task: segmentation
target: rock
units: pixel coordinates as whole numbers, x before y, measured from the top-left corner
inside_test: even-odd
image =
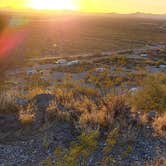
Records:
[[[12,113],[8,114],[0,114],[0,127],[1,125],[0,130],[0,132],[4,132],[5,134],[7,132],[16,130],[20,128],[20,126],[19,115],[16,113]]]
[[[30,70],[26,71],[26,74],[30,76],[31,75],[37,74],[37,70],[33,69],[35,70]]]
[[[142,54],[139,56],[144,57],[148,57],[148,54]]]
[[[146,114],[146,118],[147,122],[150,122],[154,121],[154,120],[157,116],[157,112],[155,111],[151,111]]]
[[[28,104],[28,100],[27,100],[23,98],[16,97],[16,101],[15,99],[16,104],[21,105],[19,106],[24,106]]]
[[[80,63],[80,61],[78,60],[73,60],[75,61],[71,61],[66,64],[69,66],[76,65]]]
[[[159,68],[164,69],[166,69],[166,65],[160,65]]]
[[[105,71],[107,69],[103,68],[96,68],[95,70],[96,72],[101,73]]]
[[[37,107],[41,109],[43,108],[43,109],[47,107],[52,100],[55,99],[55,96],[50,94],[41,94],[36,96],[32,99],[32,103],[33,101],[35,105],[36,104]]]
[[[49,107],[50,102],[52,102],[55,98],[55,96],[50,94],[41,94],[36,96],[32,99],[32,101],[31,102],[35,104],[36,108],[35,117],[35,127],[41,127],[42,124],[44,124],[46,118],[48,113],[47,110],[48,105]]]
[[[137,93],[139,91],[139,87],[134,87],[130,89],[129,92],[130,93],[133,95]]]
[[[56,64],[66,64],[67,62],[68,61],[64,59],[60,59],[56,61]]]

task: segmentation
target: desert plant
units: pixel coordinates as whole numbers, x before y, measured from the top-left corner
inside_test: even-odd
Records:
[[[103,104],[106,116],[105,118],[105,122],[107,125],[114,124],[114,123],[117,119],[121,124],[125,119],[124,118],[125,113],[126,115],[126,110],[128,110],[128,106],[126,104],[125,96],[116,96],[109,94],[103,99]]]
[[[114,63],[120,66],[122,66],[126,65],[128,61],[127,57],[120,55],[115,55],[111,57],[110,60]]]
[[[131,103],[134,109],[139,110],[149,111],[150,110],[156,110],[160,112],[164,111],[164,110],[166,107],[166,75],[164,74],[153,74],[155,75],[150,75],[144,79],[142,83],[141,84],[141,89],[133,95],[131,97]]]
[[[118,136],[119,134],[119,129],[117,128],[115,128],[111,131],[110,132],[107,137],[106,141],[106,145],[103,150],[104,154],[107,155],[111,152],[112,148],[116,145]]]
[[[91,73],[93,74],[88,75],[86,79],[87,83],[89,83],[95,86],[95,88],[99,89],[99,90],[102,95],[106,95],[110,90],[110,89],[114,84],[114,83],[111,78],[109,72],[106,71],[102,73],[95,74]]]
[[[55,150],[55,161],[53,162],[50,157],[44,161],[39,165],[44,166],[69,166],[67,165],[73,166],[82,165],[86,165],[87,161],[91,154],[97,147],[97,141],[99,134],[99,132],[98,131],[94,131],[90,133],[82,133],[78,138],[78,143],[71,143],[70,147],[67,149],[65,149],[60,146]]]
[[[157,133],[163,136],[166,136],[166,113],[163,114],[163,115],[155,119],[155,121],[153,123],[153,127]]]
[[[17,105],[15,101],[16,97],[15,99],[15,93],[11,91],[2,91],[1,89],[0,94],[0,113],[14,113],[18,111],[18,109]]]
[[[26,86],[25,84],[26,89],[31,90],[37,88],[41,88],[42,89],[46,88],[50,85],[49,81],[47,81],[41,78],[39,74],[34,74],[34,75],[26,77]]]

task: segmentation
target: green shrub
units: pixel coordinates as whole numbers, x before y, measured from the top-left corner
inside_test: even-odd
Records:
[[[69,166],[86,165],[87,161],[91,154],[97,147],[97,141],[99,134],[99,132],[97,131],[93,131],[93,132],[86,134],[88,133],[82,133],[78,138],[78,144],[77,142],[71,143],[69,149],[64,149],[60,146],[57,148],[56,149],[54,155],[55,153],[55,162],[51,162],[53,161],[49,158],[44,161],[39,165],[42,166]]]
[[[102,73],[98,73],[97,75],[93,74],[93,73],[88,75],[86,79],[87,83],[93,84],[95,87],[95,88],[99,89],[102,94],[102,95],[106,95],[106,94],[114,84],[114,83],[110,76],[109,72],[106,71]]]
[[[107,155],[111,152],[112,148],[116,145],[118,136],[119,134],[119,129],[117,128],[113,129],[108,135],[106,141],[106,146],[103,150],[104,154]]]
[[[166,108],[166,75],[164,74],[153,74],[155,75],[151,75],[145,78],[141,84],[141,88],[136,94],[131,97],[131,102],[133,107],[137,110],[146,110],[144,111],[156,110],[160,112],[164,111]]]

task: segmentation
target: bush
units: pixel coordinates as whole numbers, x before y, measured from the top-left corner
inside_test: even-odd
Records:
[[[39,165],[42,166],[66,166],[71,165],[69,166],[86,165],[87,163],[87,161],[90,156],[92,152],[94,152],[97,147],[97,140],[99,136],[99,132],[97,131],[93,131],[93,132],[86,134],[88,133],[82,133],[78,138],[78,143],[71,143],[69,149],[63,149],[60,145],[55,151],[55,162],[51,162],[53,161],[49,158],[44,161]]]
[[[106,145],[103,150],[104,154],[105,155],[109,155],[109,154],[114,146],[116,145],[118,136],[119,136],[119,130],[120,129],[116,128],[112,130],[108,135],[106,139]]]
[[[155,75],[151,75],[145,78],[141,84],[141,90],[137,91],[135,95],[131,96],[131,103],[134,109],[139,110],[149,111],[152,110],[156,110],[160,112],[164,111],[166,107],[166,75],[164,74],[153,74]]]
[[[115,55],[111,57],[110,60],[115,64],[120,65],[118,66],[123,66],[127,64],[128,62],[128,61],[127,57],[120,55]]]
[[[109,72],[106,71],[102,73],[98,73],[97,75],[92,73],[89,74],[86,79],[87,83],[89,83],[93,85],[93,87],[94,85],[97,90],[98,88],[101,94],[102,92],[102,95],[106,95],[106,93],[110,91],[111,87],[115,84],[114,83],[110,76]]]
[[[153,124],[153,126],[156,132],[161,135],[164,136],[166,136],[166,113],[164,113],[164,115],[159,117],[156,119],[155,120]]]
[[[47,81],[41,78],[39,74],[35,74],[31,76],[28,76],[26,79],[26,86],[25,84],[26,89],[31,90],[37,88],[45,89],[50,85],[49,81]]]

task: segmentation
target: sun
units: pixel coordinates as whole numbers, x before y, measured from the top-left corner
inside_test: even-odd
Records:
[[[76,8],[76,7],[73,0],[31,0],[29,4],[30,7],[36,9],[40,9],[43,10],[41,9],[55,10],[53,9],[58,10],[75,10]]]

